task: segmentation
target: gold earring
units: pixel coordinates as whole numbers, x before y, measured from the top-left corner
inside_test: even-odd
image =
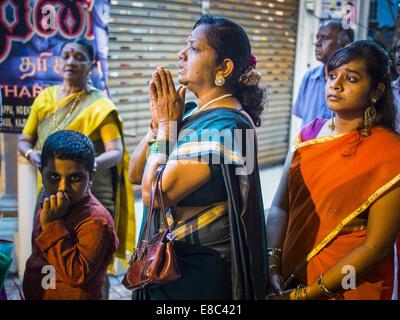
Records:
[[[333,131],[334,131],[336,126],[335,125],[334,116],[334,112],[331,112],[331,122],[328,126],[330,130],[331,129]]]
[[[364,114],[363,129],[361,130],[361,134],[365,137],[371,136],[370,135],[372,126],[373,126],[376,116],[376,110],[374,106],[372,105],[366,109]],[[375,100],[376,102],[376,99],[372,99]]]
[[[225,78],[222,76],[216,76],[215,81],[215,85],[219,87],[222,87],[225,83]]]

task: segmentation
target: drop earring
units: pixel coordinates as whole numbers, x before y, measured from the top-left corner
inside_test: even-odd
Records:
[[[330,130],[334,131],[336,127],[335,124],[334,116],[334,112],[331,112],[331,122],[328,126]]]
[[[373,127],[376,116],[376,110],[374,106],[374,104],[366,109],[364,113],[363,128],[361,131],[361,134],[365,137],[366,137],[370,136],[371,132],[371,128]],[[376,99],[375,98],[371,100],[372,103],[376,103]]]

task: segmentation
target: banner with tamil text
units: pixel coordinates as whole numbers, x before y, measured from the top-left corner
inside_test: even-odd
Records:
[[[85,38],[93,43],[96,57],[107,57],[107,53],[108,37],[108,25],[110,5],[108,0],[0,0],[0,85],[3,106],[0,115],[0,132],[21,133],[34,99],[42,89],[48,86],[63,83],[60,75],[58,57],[61,45],[68,39]],[[91,80],[93,85],[100,89],[105,90],[107,76],[101,67],[106,65],[106,61],[100,61],[92,71]]]

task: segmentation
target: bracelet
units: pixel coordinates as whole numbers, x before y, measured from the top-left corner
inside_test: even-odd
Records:
[[[275,248],[267,248],[267,256],[271,256],[271,257],[273,256],[279,259],[281,259],[282,254],[282,250],[283,249],[279,248],[273,247]]]
[[[158,153],[169,154],[169,141],[165,140],[154,140],[149,143],[148,153],[147,156],[152,155],[150,154]]]
[[[303,284],[299,284],[295,289],[294,296],[295,300],[307,300],[307,286]]]
[[[280,269],[280,267],[276,264],[271,264],[271,266],[270,264],[268,268],[269,270],[270,271],[275,268],[276,269]]]
[[[29,160],[29,156],[34,150],[31,148],[29,149],[25,152],[24,157],[28,160]]]
[[[318,279],[317,282],[319,288],[322,293],[329,297],[333,297],[338,295],[337,294],[329,290],[326,286],[323,279],[323,274],[320,274]]]

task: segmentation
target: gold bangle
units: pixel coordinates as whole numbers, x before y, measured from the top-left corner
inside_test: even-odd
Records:
[[[280,248],[272,247],[274,248],[267,248],[267,254],[268,256],[272,256],[281,257],[282,253],[282,249]]]
[[[320,274],[318,279],[317,282],[319,288],[322,293],[329,297],[333,297],[338,295],[337,294],[329,290],[326,286],[323,279],[323,274]]]
[[[295,289],[295,300],[307,300],[307,286],[303,284],[299,284]]]
[[[282,260],[282,259],[281,255],[275,254],[273,253],[269,255],[269,257],[273,257],[280,261]]]
[[[280,269],[280,267],[276,264],[271,264],[271,266],[270,264],[268,268],[269,270],[270,271],[275,268],[276,269]]]

